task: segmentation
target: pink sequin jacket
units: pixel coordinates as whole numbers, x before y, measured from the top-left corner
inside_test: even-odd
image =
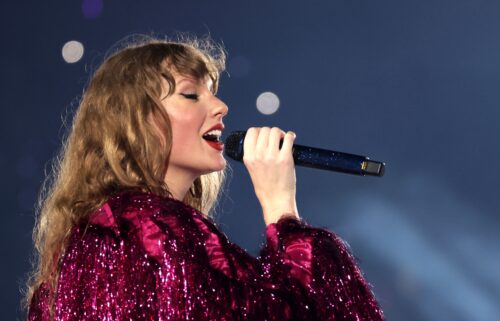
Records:
[[[311,227],[302,220],[286,217],[266,227],[266,242],[256,259],[240,247],[230,242],[211,219],[184,203],[170,198],[163,198],[151,193],[123,192],[111,197],[99,210],[91,214],[89,223],[74,229],[60,265],[59,279],[55,299],[55,320],[195,320],[199,321],[222,320],[384,320],[382,312],[354,259],[342,241],[334,234],[324,229]],[[43,284],[35,291],[28,314],[28,320],[48,320],[49,288]]]

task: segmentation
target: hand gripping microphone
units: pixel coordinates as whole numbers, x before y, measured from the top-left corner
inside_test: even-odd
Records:
[[[363,176],[367,175],[380,177],[384,175],[385,167],[385,163],[371,160],[368,157],[316,148],[293,144],[293,157],[295,165],[345,173],[359,175]],[[224,151],[227,156],[233,159],[241,162],[243,159],[243,142],[247,131],[234,131],[229,134],[225,141]],[[280,149],[282,145],[283,140],[280,141]]]

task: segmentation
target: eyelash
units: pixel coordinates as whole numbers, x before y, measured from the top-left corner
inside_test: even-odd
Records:
[[[180,94],[183,96],[188,99],[194,100],[198,100],[199,96],[196,94]]]

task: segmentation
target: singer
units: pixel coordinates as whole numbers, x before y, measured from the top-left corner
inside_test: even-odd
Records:
[[[167,41],[148,37],[122,48],[107,58],[94,74],[85,91],[45,192],[41,194],[40,208],[34,233],[38,262],[28,287],[26,300],[28,320],[227,320],[384,320],[383,313],[349,250],[340,238],[328,230],[310,226],[299,215],[295,199],[296,185],[295,169],[291,150],[296,134],[276,128],[249,128],[244,143],[244,163],[249,172],[265,223],[266,242],[256,258],[226,238],[210,215],[225,177],[226,162],[220,137],[228,107],[216,95],[219,77],[224,68],[225,52],[210,40]]]

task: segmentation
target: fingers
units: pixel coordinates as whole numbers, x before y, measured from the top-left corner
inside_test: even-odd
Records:
[[[276,222],[282,217],[283,213],[291,213],[298,218],[298,214],[295,197],[296,193],[296,185],[295,166],[292,153],[293,142],[295,139],[295,134],[290,131],[286,133],[278,127],[263,127],[261,128],[248,128],[244,142],[244,153],[243,162],[247,169],[253,184],[255,193],[261,205],[266,225]],[[283,142],[281,149],[279,147],[281,139]]]
[[[254,150],[257,140],[260,129],[252,127],[247,130],[245,137],[243,146],[244,150],[244,158],[247,158],[251,155],[253,155]]]
[[[285,136],[285,132],[279,128],[277,127],[273,127],[270,131],[268,146],[267,151],[268,153],[272,153],[274,152],[279,153],[279,146],[281,139]]]
[[[270,128],[268,127],[252,127],[247,130],[244,142],[244,154],[248,156],[258,156],[256,157],[264,156],[265,154],[269,155],[274,153],[276,155],[280,154],[284,156],[291,153],[296,135],[291,130],[286,133],[281,129],[277,127]],[[282,147],[280,148],[280,143],[282,139],[283,141]]]
[[[296,135],[294,132],[290,131],[288,131],[285,136],[283,140],[283,144],[281,149],[280,152],[282,154],[287,155],[292,153],[293,146],[294,140],[295,142]]]
[[[259,132],[258,135],[257,142],[255,148],[256,154],[260,155],[259,156],[266,151],[269,143],[269,138],[270,128],[268,127],[262,127]]]

